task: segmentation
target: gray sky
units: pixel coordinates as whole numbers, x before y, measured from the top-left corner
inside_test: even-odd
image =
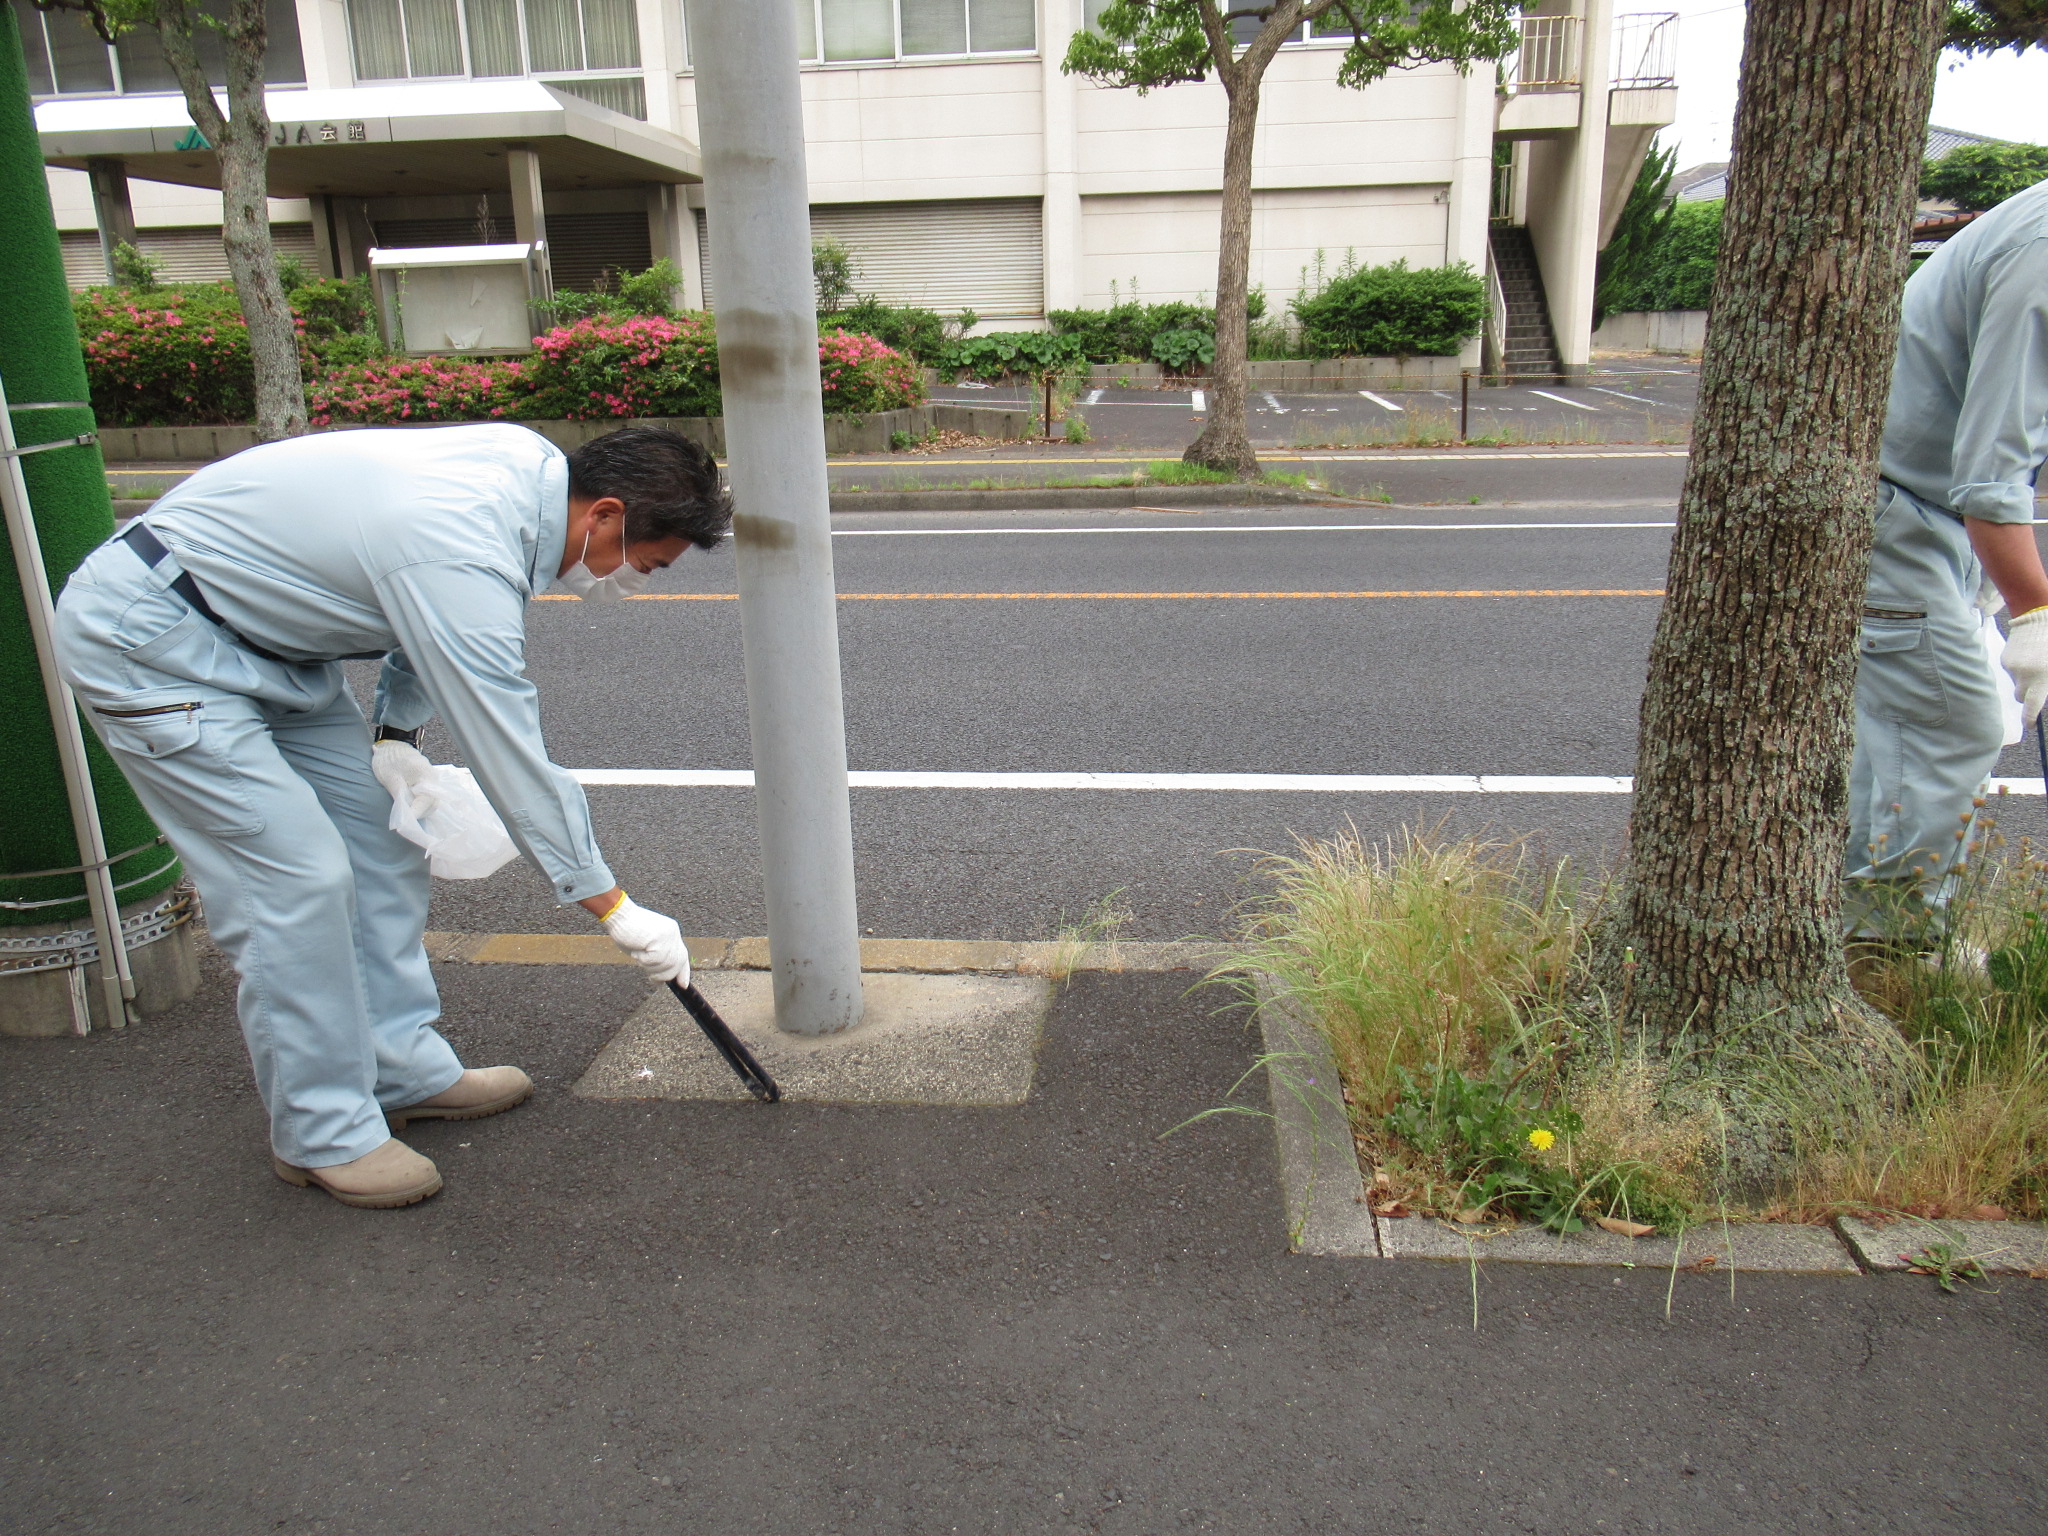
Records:
[[[1654,8],[1676,10],[1681,16],[1677,57],[1678,119],[1662,141],[1679,140],[1678,168],[1726,159],[1735,106],[1745,6],[1725,0],[1666,0]],[[1945,54],[1938,75],[1932,121],[1942,126],[2002,138],[2048,143],[2048,55],[2035,50],[2021,57],[2009,54],[1967,61]]]

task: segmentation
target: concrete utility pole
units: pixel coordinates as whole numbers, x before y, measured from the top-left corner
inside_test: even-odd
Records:
[[[729,471],[737,507],[734,534],[776,1015],[779,1029],[802,1035],[828,1035],[859,1025],[863,1011],[798,58],[793,5],[780,3],[693,5],[687,11],[703,155]]]

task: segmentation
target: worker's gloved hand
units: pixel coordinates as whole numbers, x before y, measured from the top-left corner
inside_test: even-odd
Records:
[[[618,905],[601,921],[604,932],[654,980],[686,986],[691,982],[690,962],[679,925],[673,919],[640,906],[628,897],[622,897]]]
[[[414,747],[403,742],[384,739],[373,746],[372,765],[375,776],[395,800],[410,805],[410,790],[431,774],[433,766],[427,758]]]
[[[2011,620],[2007,639],[2001,658],[2002,665],[2012,678],[2023,707],[2023,720],[2026,728],[2032,730],[2048,696],[2048,607],[2034,609]]]

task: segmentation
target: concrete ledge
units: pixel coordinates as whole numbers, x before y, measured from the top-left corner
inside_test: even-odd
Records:
[[[1299,1018],[1262,979],[1258,995],[1258,1016],[1263,1037],[1266,1073],[1276,1133],[1291,1252],[1340,1257],[1379,1257],[1381,1252],[1335,1064],[1323,1033]]]
[[[1325,492],[1251,483],[1172,487],[1155,484],[1102,487],[1034,487],[1027,485],[992,489],[832,491],[830,503],[832,512],[989,511],[1032,511],[1154,507],[1169,510],[1266,505],[1357,505],[1362,503]]]
[[[1629,1238],[1597,1230],[1558,1235],[1533,1226],[1498,1227],[1466,1226],[1424,1217],[1374,1218],[1380,1249],[1387,1257],[1457,1261],[1482,1260],[1563,1265],[1701,1269],[1855,1275],[1858,1267],[1834,1234],[1824,1227],[1774,1223],[1709,1224],[1690,1229],[1679,1238],[1656,1236]]]
[[[1902,1272],[1917,1266],[1917,1255],[1936,1243],[1953,1249],[1957,1257],[1973,1259],[1986,1273],[2048,1278],[2048,1225],[2030,1222],[1952,1220],[1903,1217],[1888,1222],[1843,1216],[1835,1225],[1865,1268],[1875,1271]]]
[[[998,1106],[1023,1103],[1031,1092],[1037,1046],[1052,996],[1052,983],[1040,978],[963,975],[872,974],[865,977],[866,1020],[859,1028],[836,1036],[809,1038],[782,1034],[774,1026],[771,978],[752,972],[708,975],[699,988],[782,1088],[784,1102]],[[746,1101],[749,1095],[674,997],[664,990],[650,996],[594,1061],[572,1091],[585,1098]]]
[[[982,974],[1060,977],[1077,972],[1136,973],[1206,971],[1228,951],[1228,946],[1197,943],[1155,942],[1074,943],[1054,941],[970,941],[872,938],[861,940],[862,969],[869,973]],[[631,964],[609,939],[599,934],[472,934],[431,930],[424,936],[429,958],[442,963],[560,965]],[[768,970],[768,945],[765,936],[733,939],[690,937],[686,940],[694,971]]]

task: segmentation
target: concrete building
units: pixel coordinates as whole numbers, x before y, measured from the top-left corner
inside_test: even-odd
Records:
[[[804,85],[814,231],[842,239],[856,255],[861,288],[891,302],[978,313],[982,329],[1037,327],[1048,309],[1106,305],[1118,297],[1202,299],[1214,292],[1224,115],[1221,87],[1183,84],[1142,97],[1063,75],[1058,60],[1095,0],[798,0],[805,45]],[[685,269],[685,298],[705,302],[694,80],[682,0],[272,0],[273,217],[281,247],[334,275],[361,271],[367,249],[546,237],[556,284],[575,287],[668,253]],[[1613,14],[1614,0],[1540,0],[1521,22],[1521,50],[1498,68],[1414,67],[1357,92],[1334,83],[1345,40],[1304,35],[1284,48],[1267,74],[1256,157],[1252,278],[1279,312],[1317,265],[1462,262],[1494,274],[1503,300],[1482,356],[1533,371],[1582,369],[1589,355],[1593,268],[1653,132],[1674,117],[1675,17]],[[53,193],[75,282],[103,281],[106,246],[129,233],[177,279],[223,273],[213,180],[149,33],[107,49],[74,17],[10,0],[25,32]]]

